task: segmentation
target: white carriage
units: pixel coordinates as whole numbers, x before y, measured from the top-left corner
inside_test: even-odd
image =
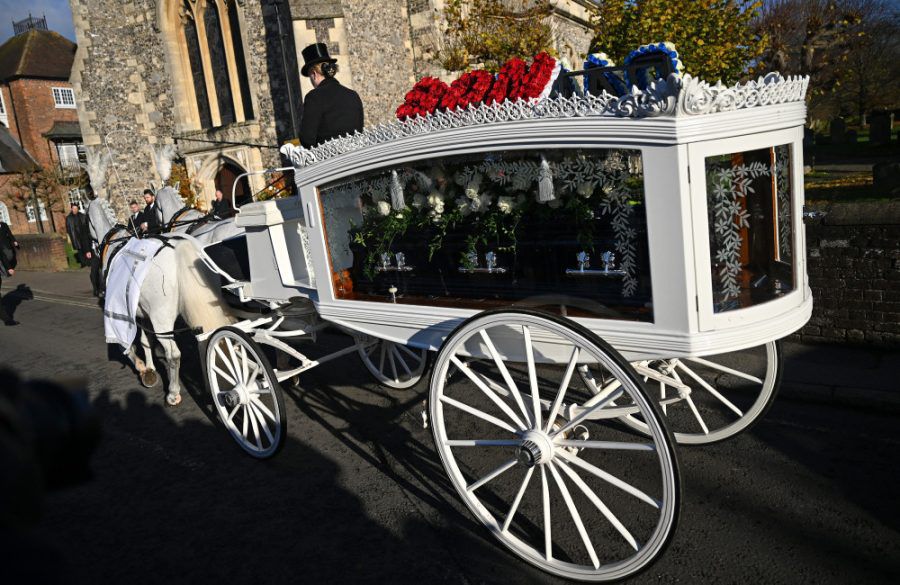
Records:
[[[259,316],[204,335],[209,386],[220,417],[238,443],[254,457],[276,453],[287,432],[279,384],[329,359],[356,352],[377,381],[394,388],[411,387],[431,368],[428,417],[443,466],[469,510],[510,550],[543,570],[570,578],[597,581],[621,578],[646,567],[667,545],[677,520],[680,492],[674,442],[703,443],[730,437],[759,419],[774,398],[781,369],[778,339],[800,328],[811,315],[812,300],[805,270],[801,144],[807,80],[773,75],[735,87],[712,86],[685,75],[616,97],[604,93],[484,105],[383,126],[309,150],[288,147],[300,196],[243,206],[236,222],[247,230],[243,275],[225,285],[232,294],[261,308]],[[307,358],[300,343],[330,325],[352,335],[349,347],[319,360]],[[293,360],[274,370],[260,346],[270,347]]]

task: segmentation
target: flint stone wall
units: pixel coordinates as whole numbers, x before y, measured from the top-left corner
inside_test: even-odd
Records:
[[[809,323],[794,336],[802,341],[890,347],[900,347],[900,199],[889,202],[869,202],[832,204],[825,219],[806,223],[807,268],[813,295],[813,313]]]

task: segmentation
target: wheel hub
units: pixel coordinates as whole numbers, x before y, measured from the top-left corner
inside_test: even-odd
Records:
[[[519,447],[517,451],[517,459],[523,465],[530,468],[538,464],[543,464],[552,460],[554,451],[554,446],[549,436],[545,432],[530,430],[523,437],[523,442]]]

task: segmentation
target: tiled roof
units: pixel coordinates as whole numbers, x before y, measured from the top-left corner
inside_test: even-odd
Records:
[[[0,46],[0,82],[22,77],[68,80],[70,75],[76,48],[75,44],[54,31],[34,30],[14,36]]]
[[[51,129],[44,133],[43,136],[47,138],[81,138],[81,130],[78,122],[66,121],[55,121]]]

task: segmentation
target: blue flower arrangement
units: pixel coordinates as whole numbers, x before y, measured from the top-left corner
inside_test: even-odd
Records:
[[[683,72],[683,65],[679,58],[674,44],[667,42],[661,42],[644,45],[633,51],[626,57],[624,63],[626,68],[635,58],[653,54],[662,54],[667,56],[676,75],[680,77]],[[649,74],[648,68],[640,68],[635,71],[636,80],[630,78],[626,69],[626,80],[629,85],[636,85],[640,90],[645,90],[651,81]]]
[[[587,58],[582,67],[586,70],[601,67],[614,67],[615,63],[604,53],[591,53]],[[604,72],[603,76],[615,90],[618,95],[624,95],[627,91],[626,86],[618,76],[612,72]],[[584,91],[586,95],[589,90],[589,78],[586,74],[584,77]]]

